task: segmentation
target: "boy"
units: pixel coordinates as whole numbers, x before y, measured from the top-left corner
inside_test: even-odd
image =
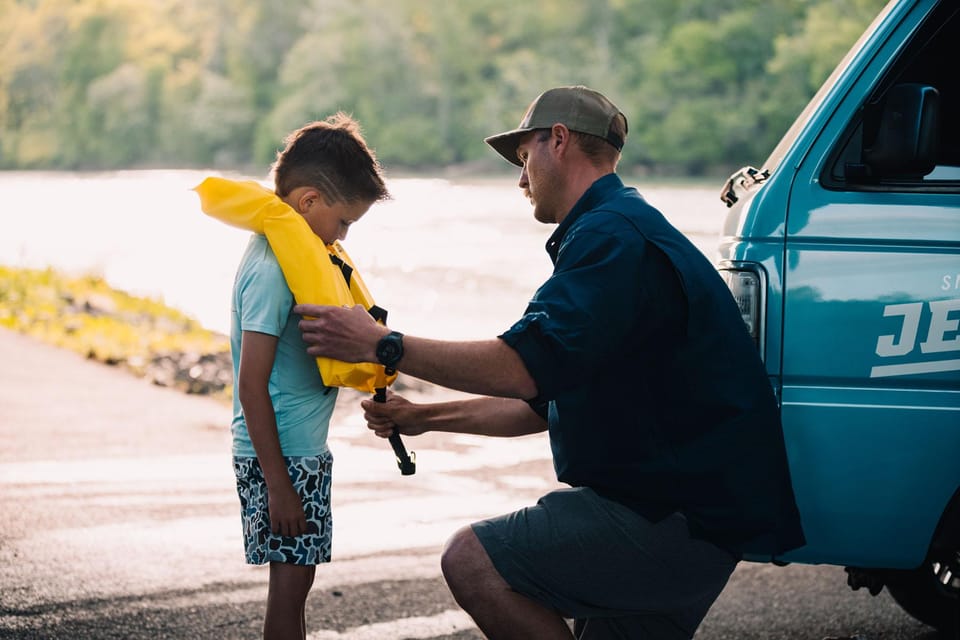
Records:
[[[330,493],[332,456],[326,445],[329,423],[338,389],[325,387],[317,371],[315,358],[308,355],[297,325],[300,318],[291,311],[295,301],[265,235],[253,234],[238,268],[232,298],[231,348],[236,382],[232,425],[234,465],[242,513],[247,564],[269,564],[269,587],[263,633],[266,640],[305,638],[305,603],[314,578],[316,565],[331,560],[331,527]],[[357,122],[340,112],[324,121],[313,122],[289,134],[273,168],[276,195],[305,218],[312,231],[327,245],[346,237],[349,226],[361,218],[373,203],[389,197],[377,160],[362,138]]]

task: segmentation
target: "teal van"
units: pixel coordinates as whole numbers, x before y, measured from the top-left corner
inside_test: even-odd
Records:
[[[955,0],[894,0],[883,10],[807,106],[762,167],[740,169],[726,184],[721,197],[730,206],[719,245],[719,265],[761,353],[780,402],[790,466],[808,545],[779,557],[750,559],[845,566],[852,588],[867,587],[874,595],[884,587],[908,613],[954,638],[960,618],[960,3]]]

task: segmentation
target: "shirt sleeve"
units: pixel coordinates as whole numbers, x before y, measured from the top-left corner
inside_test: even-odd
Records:
[[[523,317],[499,337],[518,352],[538,386],[540,400],[551,400],[562,390],[593,374],[602,366],[622,353],[633,332],[644,332],[645,328],[655,326],[656,305],[651,304],[650,293],[644,282],[646,275],[643,265],[648,246],[642,234],[626,225],[602,228],[571,229],[558,254],[553,275],[536,292]]]
[[[242,331],[253,331],[275,336],[281,336],[294,303],[293,296],[286,284],[282,271],[276,261],[265,256],[243,274],[237,285],[238,293],[240,327]]]

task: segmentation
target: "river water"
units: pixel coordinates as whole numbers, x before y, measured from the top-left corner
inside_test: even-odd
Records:
[[[69,273],[102,275],[114,286],[134,294],[154,297],[191,315],[208,328],[226,333],[229,323],[229,299],[234,272],[249,235],[202,215],[196,194],[190,190],[209,174],[248,180],[251,176],[182,170],[153,170],[99,173],[0,172],[0,264],[24,267],[52,267]],[[522,312],[531,293],[550,274],[550,263],[543,247],[554,227],[537,223],[514,178],[455,181],[441,179],[397,178],[388,181],[393,200],[375,205],[351,230],[345,245],[378,304],[389,311],[389,325],[411,334],[453,339],[490,337],[505,330]],[[681,186],[627,180],[712,259],[726,210],[717,197],[718,185]]]

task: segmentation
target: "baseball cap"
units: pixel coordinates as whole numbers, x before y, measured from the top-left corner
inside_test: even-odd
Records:
[[[522,135],[537,129],[547,129],[558,123],[563,124],[570,130],[599,137],[607,141],[619,151],[623,147],[625,140],[610,130],[615,116],[622,115],[626,126],[626,118],[622,113],[611,101],[601,94],[584,86],[565,86],[551,89],[541,94],[531,103],[517,128],[512,130],[485,138],[485,142],[511,163],[522,167],[521,161],[516,157],[516,150]]]

